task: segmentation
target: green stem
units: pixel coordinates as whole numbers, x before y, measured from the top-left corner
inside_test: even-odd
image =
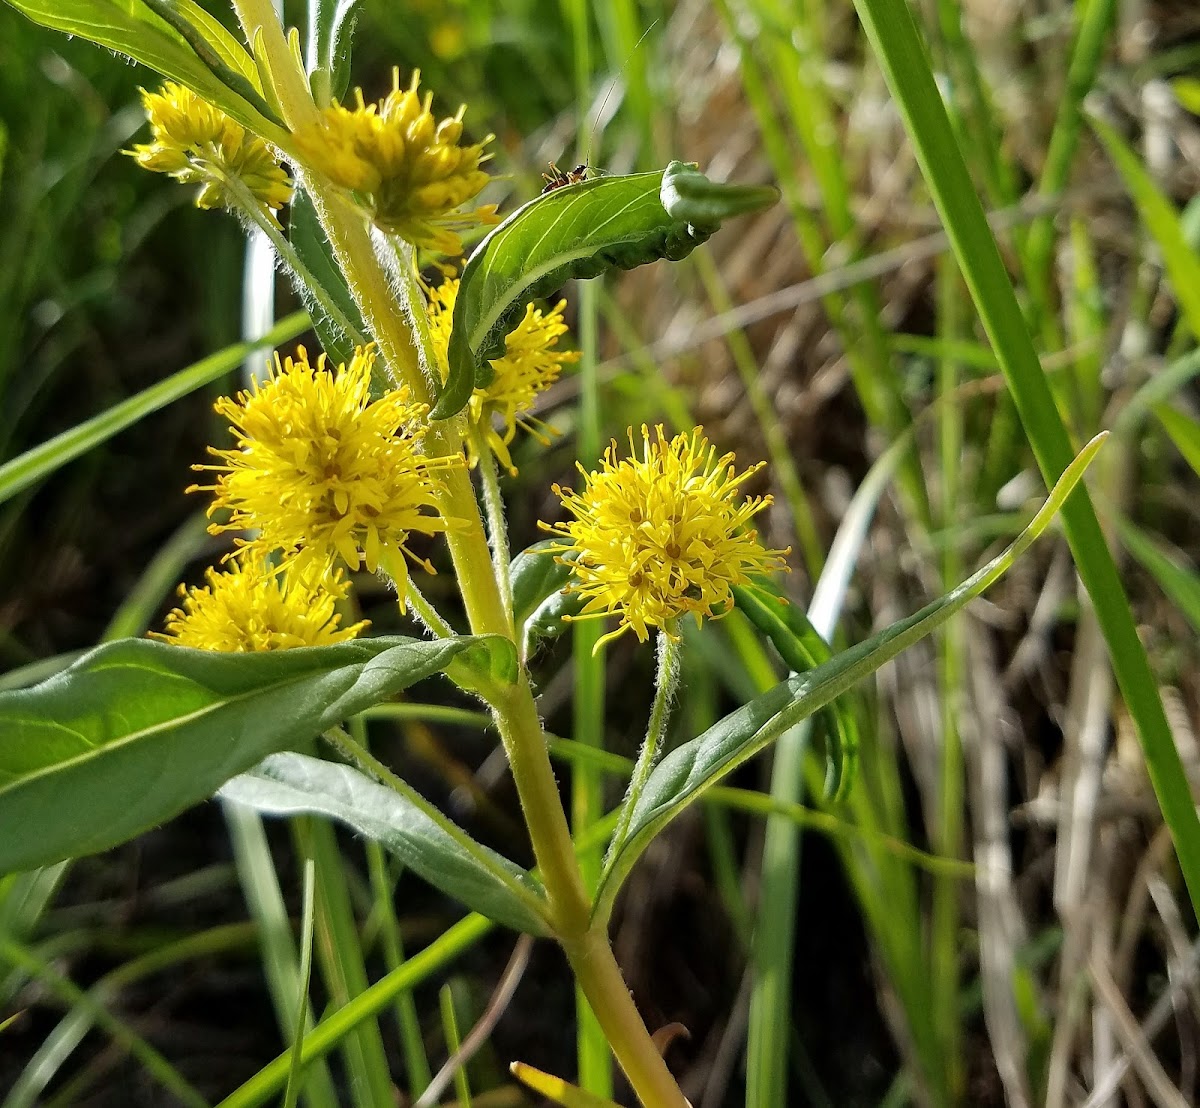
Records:
[[[451,626],[424,595],[412,579],[409,567],[404,562],[404,553],[388,549],[383,552],[380,558],[380,567],[391,579],[398,592],[401,586],[399,582],[404,582],[404,595],[399,597],[402,613],[406,605],[411,607],[414,615],[436,638],[451,638],[457,634]]]
[[[513,613],[512,588],[510,574],[510,549],[504,504],[499,484],[499,476],[494,454],[480,434],[470,431],[479,460],[478,467],[490,540],[494,575],[499,587],[501,602],[506,612]],[[510,637],[516,630],[510,626]]]
[[[311,271],[303,262],[290,242],[282,233],[279,226],[240,179],[222,174],[223,185],[238,199],[240,208],[268,238],[278,255],[300,280],[322,310],[357,346],[365,346],[367,341],[323,287]]]
[[[684,1108],[686,1103],[633,1005],[605,934],[590,929],[591,905],[582,878],[527,676],[521,673],[516,682],[493,693],[492,704],[547,895],[545,911],[618,1060],[646,1108]],[[432,383],[421,368],[437,364],[418,320],[413,330],[396,306],[394,280],[415,321],[425,296],[411,265],[389,275],[374,249],[363,214],[314,173],[305,183],[309,196],[366,323],[395,382],[408,385],[416,402],[432,403]],[[441,516],[452,523],[445,536],[472,632],[511,636],[511,611],[505,608],[470,476],[464,467],[446,471],[436,493]],[[260,64],[277,95],[285,121],[293,130],[317,118],[318,113],[305,79],[294,60],[270,0],[232,0],[249,40],[261,46]],[[464,422],[461,417],[432,424],[424,440],[431,456],[451,456],[462,449]],[[416,342],[423,340],[426,346],[419,356]]]
[[[634,810],[656,763],[669,718],[671,705],[677,690],[682,652],[681,642],[676,626],[667,626],[658,633],[656,687],[646,735],[636,762],[628,791],[621,809],[620,819],[608,852],[610,859],[621,848],[628,833]]]
[[[546,916],[546,905],[504,870],[494,864],[486,853],[452,821],[401,778],[339,726],[325,731],[322,737],[341,754],[366,774],[384,784],[417,808],[453,839],[460,850],[485,868],[531,911],[539,916]]]

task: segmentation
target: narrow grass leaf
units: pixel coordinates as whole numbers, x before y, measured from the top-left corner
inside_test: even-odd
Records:
[[[1200,260],[1185,238],[1178,211],[1158,187],[1138,157],[1114,129],[1094,116],[1089,122],[1104,145],[1130,193],[1140,216],[1160,250],[1175,296],[1193,334],[1200,335]]]
[[[620,1108],[613,1101],[586,1091],[568,1083],[562,1079],[544,1072],[523,1062],[512,1062],[509,1070],[524,1084],[537,1093],[564,1108]]]
[[[810,671],[791,677],[721,720],[705,733],[672,751],[653,771],[635,808],[625,844],[609,860],[596,899],[593,917],[606,921],[619,887],[646,846],[663,828],[704,791],[775,740],[783,731],[813,714],[907,648],[929,634],[1001,577],[1051,522],[1101,446],[1105,435],[1093,439],[1069,466],[1038,513],[1012,545],[958,587],[916,613]]]
[[[0,872],[20,870],[108,848],[158,824],[210,796],[221,784],[271,753],[307,742],[318,733],[424,678],[453,667],[515,651],[506,639],[466,637],[433,642],[393,637],[348,642],[333,646],[251,654],[227,654],[194,650],[146,640],[124,640],[101,646],[41,685],[0,694]]]
[[[1010,280],[952,131],[910,7],[892,0],[855,0],[855,7],[890,88],[985,331],[992,344],[1044,479],[1053,484],[1071,463],[1072,445],[1053,399]],[[1183,766],[1118,572],[1085,487],[1079,489],[1063,506],[1064,529],[1081,578],[1089,594],[1108,645],[1114,673],[1137,731],[1156,796],[1172,837],[1193,904],[1200,905],[1200,823]],[[1200,298],[1200,287],[1193,284],[1187,294],[1193,300]]]
[[[1155,412],[1177,448],[1196,474],[1200,476],[1200,422],[1166,405],[1161,405],[1155,408]]]
[[[296,1006],[296,1017],[291,1052],[291,1065],[284,1100],[284,1108],[295,1108],[303,1078],[302,1047],[308,1013],[309,992],[313,947],[315,866],[312,858],[306,858],[304,865],[304,872],[301,926],[301,951]]]
[[[1118,529],[1123,544],[1129,552],[1157,582],[1165,594],[1188,620],[1196,631],[1200,634],[1200,575],[1194,567],[1189,566],[1179,557],[1167,553],[1139,528],[1123,518],[1118,520]]]
[[[431,416],[436,419],[449,418],[463,408],[475,387],[488,385],[493,372],[489,362],[503,353],[505,338],[529,301],[547,294],[572,278],[593,278],[611,269],[630,269],[663,258],[679,261],[705,240],[728,218],[765,207],[777,200],[778,192],[769,186],[737,186],[714,183],[686,163],[672,161],[665,171],[622,176],[600,177],[552,190],[522,206],[482,240],[463,269],[448,349],[449,377]]]
[[[473,913],[448,929],[428,946],[341,1008],[332,1013],[305,1037],[301,1048],[303,1062],[307,1064],[331,1051],[360,1023],[379,1014],[403,991],[412,989],[480,940],[493,926],[492,921]],[[277,1057],[221,1102],[216,1108],[251,1108],[272,1101],[285,1084],[290,1071],[291,1055],[290,1050]]]
[[[150,414],[233,371],[254,351],[278,346],[291,340],[310,324],[306,312],[296,312],[286,317],[257,341],[233,344],[180,371],[69,430],[0,465],[0,504],[44,478],[65,464],[83,455]]]

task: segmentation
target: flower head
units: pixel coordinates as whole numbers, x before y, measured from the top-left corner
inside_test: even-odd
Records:
[[[330,372],[323,354],[314,367],[302,346],[294,359],[276,360],[270,379],[250,391],[218,400],[215,410],[229,420],[238,445],[231,450],[209,450],[222,464],[195,467],[217,472],[215,485],[192,487],[216,492],[210,515],[223,508],[231,512],[227,522],[209,526],[211,531],[255,529],[257,536],[238,543],[262,554],[280,550],[284,565],[327,566],[338,557],[351,568],[375,571],[383,559],[394,578],[403,604],[407,583],[404,553],[432,571],[430,563],[416,559],[406,545],[412,532],[428,535],[446,530],[447,524],[434,510],[436,470],[461,463],[460,457],[430,459],[420,452],[427,406],[410,402],[407,387],[371,401],[370,386],[374,356],[370,349],[358,349],[349,364]]]
[[[240,207],[229,186],[230,179],[239,180],[260,203],[272,213],[291,200],[293,184],[266,143],[190,90],[168,81],[157,94],[140,90],[152,131],[153,142],[135,145],[129,152],[145,169],[166,173],[185,183],[197,183],[201,186],[195,202],[199,208]]]
[[[473,432],[468,441],[470,463],[473,467],[478,461],[478,442],[486,443],[511,475],[516,473],[508,448],[514,437],[518,424],[535,435],[537,430],[533,422],[523,416],[532,409],[538,394],[559,378],[563,365],[579,360],[579,352],[556,349],[558,339],[568,330],[562,316],[565,301],[561,301],[545,314],[533,304],[527,305],[524,317],[507,336],[505,355],[490,362],[496,376],[487,387],[475,389],[468,403],[468,416]],[[428,310],[432,340],[438,355],[439,369],[444,383],[448,376],[447,354],[454,308],[460,281],[451,278],[432,291]],[[501,430],[495,429],[496,416],[500,420]]]
[[[732,453],[719,456],[698,428],[668,440],[661,425],[652,434],[642,425],[642,457],[638,457],[630,428],[631,457],[618,461],[616,441],[611,442],[597,473],[578,467],[585,484],[581,493],[553,486],[574,521],[541,527],[570,540],[560,551],[573,553],[572,568],[576,581],[568,588],[586,599],[580,616],[617,614],[622,623],[606,640],[632,628],[640,641],[646,641],[651,625],[672,633],[672,621],[690,612],[699,625],[703,616],[718,617],[732,608],[732,586],[747,582],[751,575],[782,568],[785,551],[765,550],[758,544],[755,530],[746,528],[752,517],[771,502],[770,496],[742,498],[738,487],[761,467],[761,463],[737,473]]]
[[[335,644],[355,638],[368,624],[365,620],[339,630],[341,618],[335,610],[336,603],[346,595],[348,583],[339,571],[328,576],[312,573],[281,572],[256,558],[233,559],[222,573],[212,567],[205,572],[206,586],[180,587],[182,606],[171,611],[164,620],[164,631],[151,636],[176,645],[226,652],[249,652]]]
[[[409,89],[400,90],[398,69],[393,71],[393,89],[380,103],[365,104],[361,89],[356,90],[357,107],[351,109],[335,104],[323,110],[318,119],[294,133],[295,146],[304,160],[334,183],[359,195],[377,226],[420,247],[455,256],[463,251],[458,231],[477,224],[496,222],[495,205],[486,205],[466,214],[456,210],[477,195],[490,179],[479,167],[488,138],[477,144],[462,146],[464,104],[455,116],[436,121],[430,110],[433,94],[418,95],[419,71],[415,71]]]

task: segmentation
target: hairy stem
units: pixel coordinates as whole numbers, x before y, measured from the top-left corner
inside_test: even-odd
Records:
[[[514,683],[495,690],[490,700],[514,778],[549,903],[543,908],[618,1060],[645,1108],[684,1108],[686,1103],[634,1006],[604,932],[591,924],[591,903],[585,889],[528,679],[523,672]],[[366,220],[342,193],[313,172],[300,174],[367,326],[395,383],[407,385],[417,403],[432,403],[434,387],[422,368],[435,366],[425,327],[411,326],[396,301],[407,304],[414,320],[426,301],[413,267],[400,264],[390,275],[375,248]],[[506,606],[493,565],[475,491],[465,467],[445,470],[438,491],[438,509],[450,524],[446,538],[472,632],[512,636],[512,612]],[[260,63],[278,98],[285,121],[293,130],[316,119],[318,111],[269,0],[232,0],[249,41],[261,45]],[[449,456],[462,450],[465,422],[461,417],[432,424],[424,442],[432,456]]]
[[[678,686],[682,648],[676,627],[666,627],[658,632],[656,688],[647,730],[621,811],[619,822],[608,852],[610,858],[618,851],[627,836],[637,802],[657,761],[659,752],[669,719],[671,704]]]

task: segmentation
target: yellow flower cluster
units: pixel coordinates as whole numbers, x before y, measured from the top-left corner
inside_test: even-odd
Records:
[[[737,474],[732,453],[719,456],[698,428],[668,440],[660,424],[653,435],[642,425],[642,456],[638,458],[631,428],[629,434],[631,457],[618,461],[616,441],[611,442],[597,473],[578,467],[585,483],[581,493],[553,486],[574,521],[539,526],[570,541],[558,549],[560,555],[572,551],[575,582],[568,588],[586,598],[580,616],[619,614],[622,623],[601,642],[632,628],[640,641],[647,640],[649,626],[673,634],[673,621],[690,613],[699,625],[703,616],[718,618],[732,608],[732,586],[748,582],[751,576],[783,568],[786,550],[765,550],[747,525],[772,499],[768,496],[741,498],[738,487],[762,467],[761,463]]]
[[[195,202],[200,208],[241,207],[229,187],[230,180],[238,180],[271,214],[292,199],[292,182],[266,143],[190,90],[168,81],[158,93],[140,92],[153,135],[151,143],[135,145],[128,153],[145,169],[168,174],[183,182],[201,185]]]
[[[254,557],[232,560],[224,573],[211,568],[206,573],[206,586],[180,587],[182,606],[171,611],[164,621],[164,633],[152,633],[152,637],[177,645],[224,652],[249,652],[329,645],[353,639],[368,625],[364,620],[339,630],[341,616],[334,610],[338,601],[344,598],[349,587],[340,570],[330,574],[282,572]]]
[[[418,95],[419,71],[415,72],[409,88],[401,90],[398,70],[393,71],[393,90],[379,103],[366,104],[361,89],[356,90],[357,107],[351,109],[335,104],[323,110],[316,121],[294,132],[294,143],[302,160],[340,186],[357,194],[378,227],[423,248],[454,256],[463,251],[459,231],[475,225],[497,222],[495,205],[485,205],[469,213],[457,212],[459,207],[479,194],[490,178],[478,167],[486,158],[482,151],[491,136],[476,144],[461,146],[463,106],[455,116],[436,121],[431,111],[432,94]]]
[[[579,360],[579,352],[556,349],[558,339],[568,330],[562,316],[566,301],[561,301],[545,314],[533,304],[527,305],[524,317],[506,338],[506,350],[503,357],[490,361],[496,376],[486,388],[474,390],[467,407],[472,433],[468,440],[469,461],[472,467],[478,462],[479,444],[486,444],[510,473],[516,474],[508,448],[514,437],[518,425],[533,434],[538,434],[535,422],[522,417],[532,409],[538,394],[558,379],[564,365]],[[447,353],[459,281],[451,278],[432,291],[428,309],[431,335],[438,357],[443,384],[448,376]],[[495,429],[497,416],[502,430]]]
[[[406,387],[372,400],[370,390],[374,354],[369,348],[357,350],[350,363],[330,372],[323,354],[314,366],[301,346],[295,359],[276,360],[270,379],[249,391],[217,401],[216,411],[228,419],[237,441],[234,450],[209,449],[221,464],[195,467],[217,472],[216,484],[192,487],[216,493],[210,514],[228,510],[228,521],[210,525],[211,532],[253,529],[257,534],[238,543],[259,557],[279,552],[283,565],[299,572],[325,572],[338,558],[353,570],[363,566],[373,573],[383,562],[394,579],[403,606],[407,585],[405,554],[432,571],[430,563],[414,556],[407,546],[411,533],[431,535],[447,528],[434,507],[436,471],[462,463],[461,457],[430,458],[421,453],[427,406],[411,402]]]

